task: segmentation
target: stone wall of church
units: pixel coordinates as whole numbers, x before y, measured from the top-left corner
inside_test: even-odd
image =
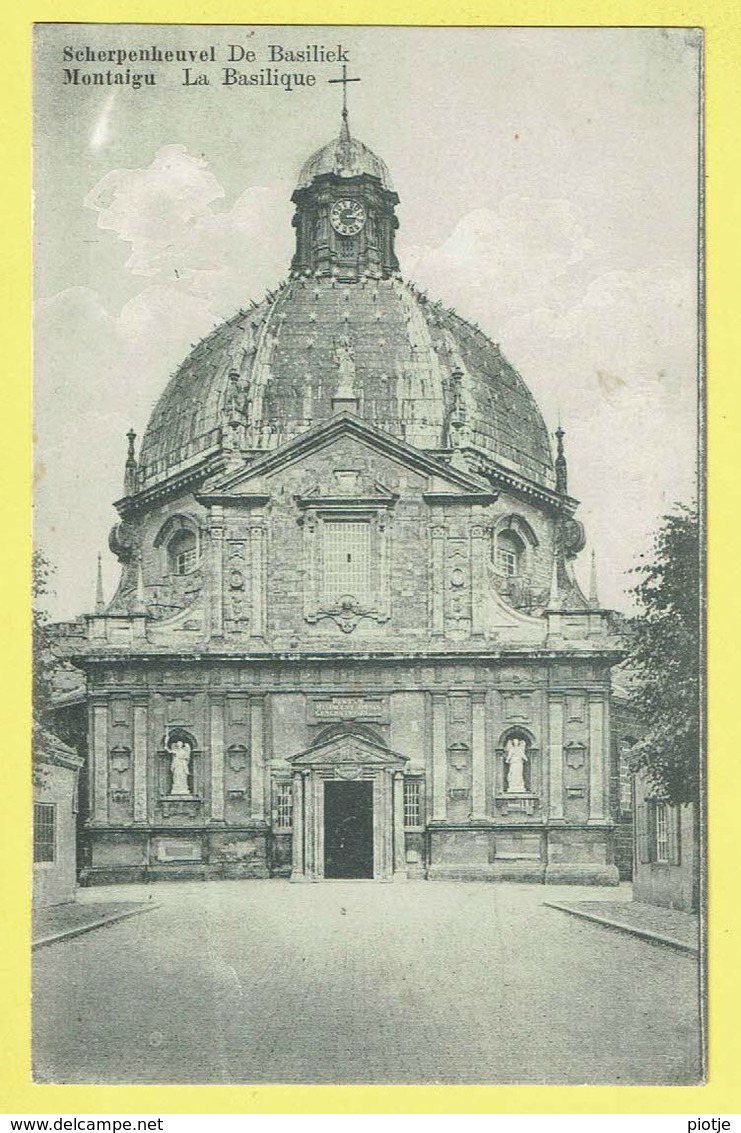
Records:
[[[291,856],[290,830],[281,814],[281,783],[286,790],[294,774],[292,760],[337,731],[360,732],[404,760],[404,776],[420,784],[420,817],[406,833],[409,872],[416,876],[513,878],[558,881],[614,880],[609,799],[609,675],[600,660],[392,664],[377,662],[218,663],[204,659],[199,665],[152,661],[96,668],[91,688],[88,835],[91,847],[89,880],[159,876],[262,876],[289,871]],[[187,793],[175,793],[170,738],[185,735],[190,746]],[[511,740],[520,744],[520,782],[513,785]]]

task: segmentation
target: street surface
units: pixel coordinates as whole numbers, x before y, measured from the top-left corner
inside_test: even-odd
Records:
[[[300,885],[276,880],[117,886],[83,891],[81,900],[149,900],[161,903],[159,909],[39,950],[34,955],[34,1077],[37,1082],[162,1083],[331,1082],[683,1084],[699,1079],[698,969],[695,958],[543,907],[543,900],[626,899],[630,890],[475,883],[339,881]]]

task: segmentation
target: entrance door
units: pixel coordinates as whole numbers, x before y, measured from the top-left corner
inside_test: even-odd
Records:
[[[373,783],[369,781],[326,780],[324,786],[324,826],[325,878],[373,878]]]

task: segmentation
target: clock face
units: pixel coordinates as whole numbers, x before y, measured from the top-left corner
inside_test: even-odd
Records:
[[[360,202],[349,199],[342,199],[334,203],[330,212],[330,221],[334,229],[340,234],[346,236],[354,235],[360,232],[366,220],[365,210]]]

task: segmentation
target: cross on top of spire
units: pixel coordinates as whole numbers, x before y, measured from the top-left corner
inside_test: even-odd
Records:
[[[348,77],[347,72],[347,65],[343,63],[342,70],[342,77],[327,80],[331,84],[342,83],[343,94],[342,115],[341,138],[346,141],[349,137],[348,113],[347,104],[347,84],[351,82],[361,81],[360,77]]]

